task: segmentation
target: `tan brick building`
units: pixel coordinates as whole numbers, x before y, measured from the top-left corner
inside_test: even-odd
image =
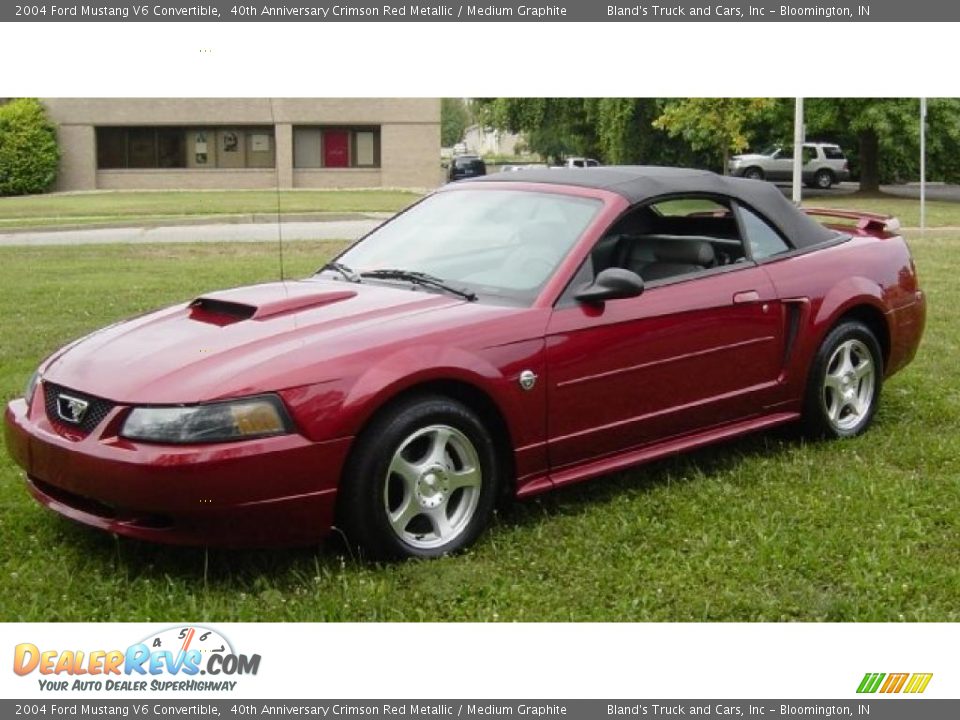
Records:
[[[57,124],[62,155],[57,190],[130,189],[325,188],[390,187],[429,187],[437,185],[440,142],[440,101],[436,99],[325,99],[43,99],[51,120]]]

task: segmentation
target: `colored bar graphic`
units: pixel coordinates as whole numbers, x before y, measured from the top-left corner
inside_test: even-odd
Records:
[[[870,673],[866,673],[857,690],[857,693],[875,693],[885,675],[882,673]]]
[[[906,681],[910,673],[892,673],[888,675],[886,682],[883,685],[880,690],[881,693],[899,693]]]
[[[869,694],[878,692],[888,694],[905,693],[916,694],[923,693],[932,678],[933,673],[892,673],[888,675],[883,673],[871,673],[867,672],[864,676],[856,691],[859,694]]]
[[[914,673],[903,692],[907,693],[923,693],[932,678],[933,673]]]

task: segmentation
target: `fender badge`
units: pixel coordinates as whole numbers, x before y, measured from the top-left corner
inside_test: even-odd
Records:
[[[536,383],[538,377],[532,370],[525,370],[520,373],[518,380],[520,387],[525,391],[529,391],[533,389]]]

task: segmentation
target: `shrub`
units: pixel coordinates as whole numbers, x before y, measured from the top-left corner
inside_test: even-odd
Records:
[[[43,192],[51,187],[56,178],[60,154],[57,143],[55,127],[48,119],[42,105],[35,99],[16,99],[0,106],[0,195],[18,195]]]

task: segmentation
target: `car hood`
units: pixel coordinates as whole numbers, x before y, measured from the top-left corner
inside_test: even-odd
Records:
[[[302,384],[304,367],[316,369],[308,376],[317,381],[317,369],[324,362],[410,333],[415,318],[445,310],[453,312],[470,305],[459,298],[401,287],[310,279],[301,281],[269,283],[207,294],[195,300],[116,324],[90,334],[51,357],[42,369],[43,380],[117,402],[162,403],[188,403],[282,389]]]

